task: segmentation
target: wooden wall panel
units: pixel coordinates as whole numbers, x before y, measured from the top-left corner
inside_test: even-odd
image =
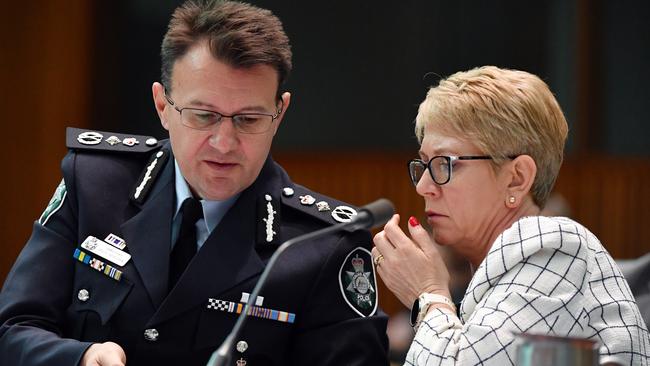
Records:
[[[594,232],[614,257],[621,258],[633,258],[650,251],[650,232],[646,229],[650,221],[650,160],[637,158],[593,157],[589,158],[570,158],[565,162],[556,185],[556,191],[561,193],[571,205],[572,216]]]
[[[30,235],[32,224],[46,206],[61,178],[60,161],[65,153],[65,126],[72,124],[79,126],[88,125],[90,40],[91,36],[91,2],[84,0],[51,0],[44,2],[13,2],[4,4],[0,17],[0,32],[2,36],[0,56],[1,103],[3,131],[2,142],[3,153],[0,160],[5,176],[0,182],[0,199],[4,208],[0,211],[0,231],[2,235],[0,262],[0,283],[4,279],[18,253]]]

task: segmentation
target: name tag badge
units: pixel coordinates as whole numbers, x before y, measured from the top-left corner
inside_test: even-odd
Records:
[[[104,241],[121,250],[123,250],[126,246],[125,240],[112,233],[108,233],[110,234],[104,239]]]
[[[93,236],[88,236],[80,246],[96,255],[101,257],[120,266],[124,266],[130,259],[131,255],[117,248],[112,246],[105,242]]]

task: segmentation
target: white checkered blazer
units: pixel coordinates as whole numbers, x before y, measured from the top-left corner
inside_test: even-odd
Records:
[[[516,222],[499,236],[472,278],[461,305],[461,320],[449,310],[435,309],[429,313],[418,330],[407,356],[405,365],[514,365],[516,361],[515,335],[522,332],[594,339],[600,343],[601,363],[617,362],[623,365],[650,365],[650,341],[648,332],[628,285],[614,261],[595,236],[581,225],[567,218],[527,217]]]

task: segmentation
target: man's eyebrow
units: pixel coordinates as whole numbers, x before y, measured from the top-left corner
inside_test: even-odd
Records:
[[[225,112],[219,111],[217,107],[209,103],[207,103],[197,99],[189,101],[190,108],[196,108],[209,110],[220,114]],[[264,107],[260,105],[253,105],[251,106],[247,106],[233,113],[233,114],[250,113],[269,113],[269,111]]]

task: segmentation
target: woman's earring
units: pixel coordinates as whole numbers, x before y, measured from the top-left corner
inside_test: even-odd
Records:
[[[510,204],[514,204],[516,202],[516,198],[514,196],[510,196],[508,200],[508,201]]]

